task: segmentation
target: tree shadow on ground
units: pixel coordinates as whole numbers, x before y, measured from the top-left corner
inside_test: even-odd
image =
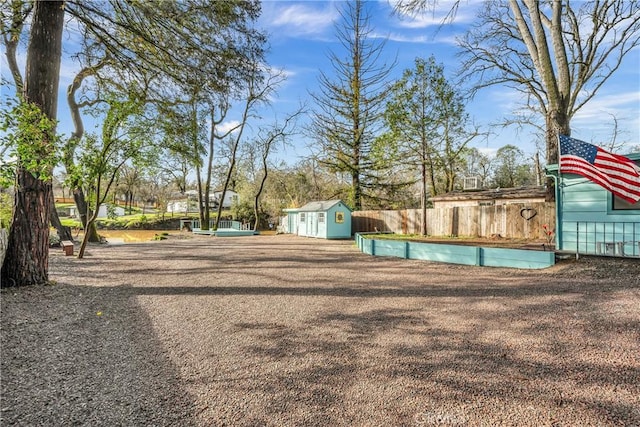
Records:
[[[263,367],[261,379],[244,390],[251,394],[256,388],[269,395],[264,414],[274,413],[295,424],[322,425],[320,418],[332,425],[368,425],[377,419],[367,409],[388,413],[389,425],[486,425],[508,423],[523,425],[639,425],[638,396],[640,389],[640,367],[632,349],[603,349],[600,344],[607,334],[625,334],[637,337],[638,322],[611,321],[601,327],[601,336],[589,338],[588,332],[594,327],[585,316],[575,328],[560,324],[553,334],[536,329],[536,316],[551,316],[563,304],[541,303],[522,320],[528,325],[509,325],[518,315],[518,306],[494,316],[472,309],[458,311],[449,318],[467,317],[460,331],[430,317],[429,310],[384,309],[362,310],[355,307],[348,311],[323,314],[299,327],[240,323],[235,326],[253,334],[244,351],[260,359]],[[582,300],[575,309],[588,309],[598,302]],[[584,334],[586,340],[564,339],[562,334]],[[622,362],[616,358],[625,354],[628,360]],[[276,370],[272,366],[284,366],[288,369]]]
[[[130,287],[95,287],[57,285],[51,286],[2,290],[2,350],[1,425],[171,425],[192,426],[194,400],[181,386],[178,369],[171,362],[154,332],[149,318],[140,308]]]

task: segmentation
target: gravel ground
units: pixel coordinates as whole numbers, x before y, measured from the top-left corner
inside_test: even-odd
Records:
[[[462,266],[368,256],[357,251],[352,242],[316,240],[289,236],[258,236],[231,238],[198,237],[137,244],[92,246],[83,261],[52,251],[50,266],[51,286],[2,290],[1,297],[1,425],[42,426],[80,425],[111,426],[640,426],[640,259],[590,258],[564,262],[542,272]]]

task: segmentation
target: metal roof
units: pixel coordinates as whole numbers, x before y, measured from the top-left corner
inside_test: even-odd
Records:
[[[330,209],[334,206],[340,203],[343,203],[342,200],[330,200],[328,201],[318,201],[310,202],[306,204],[299,208],[284,209],[284,211],[289,212],[307,212],[326,211]],[[350,210],[346,205],[344,206]]]
[[[484,200],[507,199],[536,198],[544,198],[546,193],[545,186],[531,186],[529,187],[505,188],[500,188],[478,191],[455,191],[441,195],[428,198],[432,201],[468,200]]]

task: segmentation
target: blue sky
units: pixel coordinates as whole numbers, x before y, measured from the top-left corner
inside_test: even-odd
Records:
[[[332,69],[327,55],[332,51],[343,57],[344,51],[335,36],[335,24],[340,21],[339,9],[344,6],[344,1],[263,1],[263,13],[257,25],[269,34],[270,51],[267,58],[270,66],[283,70],[288,77],[272,100],[272,108],[262,113],[264,119],[268,121],[276,116],[281,119],[301,103],[309,100],[309,93],[318,91],[318,78],[320,70],[331,73]],[[412,67],[416,57],[435,56],[436,60],[444,65],[446,73],[452,81],[459,66],[455,38],[463,34],[473,20],[479,2],[472,0],[463,2],[453,22],[441,26],[443,16],[447,13],[449,0],[440,1],[442,10],[419,18],[401,17],[393,14],[392,6],[387,0],[369,1],[374,37],[386,40],[385,55],[387,61],[397,60],[392,77],[399,77],[404,69]],[[625,153],[640,144],[640,50],[636,49],[627,56],[621,68],[600,90],[597,96],[572,119],[572,136],[596,144],[605,144],[610,140],[613,124],[612,115],[617,118],[620,131],[619,139],[629,142],[620,152]],[[505,87],[494,87],[482,90],[466,107],[473,121],[487,131],[490,125],[511,114],[518,105],[518,94]],[[516,144],[528,154],[534,154],[536,136],[528,130],[494,128],[490,137],[472,144],[490,155],[506,144]],[[65,93],[79,67],[69,58],[73,52],[72,37],[67,37],[63,62],[61,68],[59,120],[59,132],[68,135],[72,129]],[[292,140],[292,146],[278,153],[278,157],[292,163],[308,155],[308,142],[301,135]],[[5,59],[2,54],[2,76],[10,79]],[[20,52],[19,60],[24,65],[24,52]],[[11,92],[2,86],[3,97]],[[86,130],[91,131],[88,117]]]
[[[286,110],[288,105],[308,98],[308,91],[317,91],[319,70],[332,72],[327,53],[332,50],[342,56],[342,48],[334,36],[335,25],[340,19],[338,9],[345,5],[343,1],[264,1],[260,24],[270,35],[271,51],[269,55],[270,65],[285,70],[288,79],[275,102],[276,110]],[[418,18],[402,17],[393,14],[392,5],[386,0],[369,2],[372,18],[371,23],[376,37],[387,40],[385,51],[389,61],[398,56],[394,74],[398,78],[404,69],[412,67],[415,58],[433,55],[445,68],[445,72],[452,81],[459,66],[455,38],[464,34],[474,17],[479,1],[462,2],[454,21],[442,26],[443,17],[448,13],[451,1],[440,1],[441,10]],[[616,117],[621,131],[619,138],[628,141],[626,152],[640,143],[640,52],[637,48],[627,56],[621,68],[592,101],[573,118],[572,125],[572,136],[596,144],[610,141],[613,124],[612,115]],[[489,124],[494,123],[511,114],[518,106],[518,94],[505,87],[493,87],[481,91],[467,106],[467,111],[476,123],[489,131]],[[530,155],[534,152],[536,136],[529,130],[493,128],[493,134],[486,140],[479,140],[473,144],[489,154],[507,144],[517,145]],[[290,156],[303,156],[306,151],[304,142],[299,140]]]

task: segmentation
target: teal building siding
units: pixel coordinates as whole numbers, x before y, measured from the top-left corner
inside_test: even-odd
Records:
[[[342,239],[351,238],[351,209],[340,200],[333,200],[331,201],[325,201],[311,202],[299,208],[291,209],[286,210],[289,233],[301,236],[329,239]]]
[[[558,179],[558,184],[556,192],[557,214],[556,237],[556,248],[560,250],[579,253],[630,256],[640,256],[640,202],[637,209],[614,209],[614,196],[605,189],[581,176],[572,174],[562,174]],[[557,176],[558,169],[557,165],[553,165],[547,170]],[[633,160],[640,160],[640,152],[626,156]]]
[[[540,269],[549,267],[555,264],[555,253],[530,250],[480,247],[459,245],[376,239],[376,234],[356,233],[355,239],[357,247],[364,253],[375,256],[382,256],[468,265],[530,269]]]
[[[326,223],[327,227],[325,231],[327,239],[336,239],[351,238],[351,209],[341,202],[331,207],[327,212]]]

